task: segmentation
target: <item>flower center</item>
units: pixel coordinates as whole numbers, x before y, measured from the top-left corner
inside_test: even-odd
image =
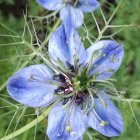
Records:
[[[56,95],[61,96],[63,100],[63,104],[65,104],[70,101],[73,102],[74,102],[79,105],[83,105],[83,104],[87,97],[88,93],[87,88],[91,86],[89,81],[90,79],[90,77],[83,73],[81,73],[81,74],[74,77],[74,76],[69,78],[62,75],[63,74],[57,75],[56,75],[53,77],[55,81],[56,80],[60,82],[63,82],[65,86],[63,87],[59,87],[59,88],[55,90]]]
[[[53,78],[53,80],[58,82],[59,83],[63,83],[63,84],[59,86],[59,88],[55,90],[55,94],[61,97],[59,98],[62,102],[62,104],[66,106],[72,103],[74,103],[81,107],[81,109],[85,110],[89,105],[88,103],[89,99],[91,101],[90,104],[89,111],[93,109],[94,105],[94,98],[99,98],[104,106],[106,107],[106,103],[104,100],[98,93],[102,92],[102,89],[106,90],[106,92],[111,92],[111,93],[115,92],[116,95],[116,90],[110,81],[104,80],[100,80],[96,79],[97,73],[92,76],[88,75],[87,72],[87,67],[84,68],[82,67],[78,69],[76,65],[72,65],[68,62],[66,63],[67,67],[66,70],[62,71],[63,74],[54,75]]]
[[[82,73],[79,75],[73,78],[72,79],[73,89],[74,87],[75,91],[82,91],[86,89],[86,88],[90,86],[90,82],[89,84],[90,80],[90,77],[83,72],[84,73]]]
[[[69,4],[75,6],[76,6],[79,0],[64,0],[65,5],[66,4]]]

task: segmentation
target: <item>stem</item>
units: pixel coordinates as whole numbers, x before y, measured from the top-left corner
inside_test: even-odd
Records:
[[[31,57],[30,57],[29,61],[25,61],[21,66],[19,69],[21,69],[25,67],[27,64],[28,66],[28,63],[36,56],[34,55]],[[0,91],[2,91],[4,89],[8,82],[8,80],[0,87]]]
[[[53,27],[51,31],[47,37],[42,44],[43,45],[44,45],[48,42],[52,32],[57,28],[60,23],[60,19],[58,19],[56,23]],[[23,65],[18,69],[21,69],[25,67],[25,66],[29,64],[30,61],[34,58],[36,54],[34,54],[30,59],[29,61],[25,61],[25,63],[23,63]],[[7,82],[6,80],[2,86],[0,86],[0,91],[2,91],[5,87],[7,85],[8,79]],[[7,27],[4,25],[1,26],[4,26],[7,30]],[[13,31],[8,28],[8,30],[10,30],[12,33]],[[15,33],[15,32],[14,31],[14,33]],[[0,24],[1,25],[1,23]]]
[[[101,30],[100,33],[98,37],[95,42],[96,44],[99,40],[100,42],[100,38],[101,39],[104,32],[105,32],[109,25],[111,21],[115,15],[119,8],[123,0],[121,0],[116,8],[113,12],[111,16],[110,17],[106,23],[105,21],[105,25],[103,29],[102,28],[102,32]]]
[[[51,31],[48,35],[47,37],[42,44],[44,45],[48,42],[52,32],[58,27],[61,21],[59,18],[53,27]]]
[[[40,122],[47,116],[53,105],[52,104],[49,108],[40,115],[39,114],[38,118],[35,119],[31,122],[18,130],[0,139],[1,140],[8,140],[12,139],[17,136],[21,134],[30,129],[36,125],[36,122],[40,123],[38,122]]]

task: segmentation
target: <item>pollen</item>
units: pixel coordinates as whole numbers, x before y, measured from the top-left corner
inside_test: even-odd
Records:
[[[105,54],[101,55],[104,57],[107,55]]]
[[[104,126],[109,124],[109,122],[107,121],[102,120],[99,124],[101,125],[99,126]]]

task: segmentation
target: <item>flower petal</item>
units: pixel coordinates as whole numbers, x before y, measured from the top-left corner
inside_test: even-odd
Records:
[[[100,3],[96,0],[79,0],[79,3],[78,8],[79,8],[84,12],[91,12],[95,10],[100,7]]]
[[[81,26],[83,22],[84,19],[82,11],[78,8],[76,8],[72,6],[68,5],[68,6],[62,8],[60,12],[60,17],[64,24],[66,24],[66,25],[71,27],[71,28],[75,27],[73,28],[77,28]]]
[[[61,140],[59,139],[66,140],[82,140],[82,135],[85,131],[85,125],[83,121],[85,121],[83,117],[84,116],[79,109],[77,111],[77,106],[71,113],[70,108],[72,107],[68,106],[68,108],[64,108],[64,105],[60,104],[62,103],[57,103],[52,109],[49,114],[48,119],[48,124],[47,133],[49,137],[50,140]],[[77,114],[74,114],[75,113]],[[70,132],[71,131],[73,132]]]
[[[89,113],[88,118],[88,125],[94,129],[98,131],[102,134],[109,137],[118,136],[120,135],[123,130],[123,121],[122,117],[120,113],[116,107],[105,93],[98,93],[104,100],[106,104],[106,108],[103,104],[99,98],[95,98],[94,107],[93,111]]]
[[[52,59],[55,63],[59,60],[61,60],[65,66],[67,62],[68,62],[73,65],[74,65],[74,56],[77,56],[80,64],[84,62],[86,58],[86,52],[84,47],[80,39],[80,37],[76,31],[75,30],[71,30],[71,31],[68,35],[67,32],[65,30],[64,25],[62,25],[53,33],[52,34],[50,38],[49,45],[49,53]]]
[[[84,110],[81,110],[76,104],[72,109],[72,111],[70,115],[70,124],[72,131],[70,135],[71,135],[71,139],[75,139],[74,138],[78,140],[81,138],[86,130],[87,126],[87,121],[86,123],[87,119],[87,118],[83,111]]]
[[[123,46],[114,41],[108,40],[103,40],[101,41],[100,41],[89,48],[87,50],[87,57],[86,64],[87,62],[88,64],[92,57],[93,56],[91,67],[89,73],[89,75],[93,75],[93,74],[97,75],[96,79],[107,79],[111,77],[119,68],[122,62],[123,54],[124,56],[124,51]]]
[[[66,61],[70,60],[70,54],[67,42],[66,34],[65,33],[64,26],[61,25],[56,31],[52,33],[51,37],[50,37],[48,50],[51,57],[54,61],[60,60],[64,63],[66,63]]]
[[[47,133],[50,140],[60,140],[58,139],[66,140],[68,137],[68,135],[65,130],[66,129],[67,117],[67,111],[61,103],[57,103],[52,109],[49,114],[48,119],[48,124]]]
[[[62,0],[37,0],[38,3],[45,8],[49,10],[56,10],[60,9],[63,5]]]
[[[84,47],[80,37],[78,33],[78,31],[77,33],[74,29],[71,33],[71,35],[70,35],[68,43],[69,45],[71,57],[70,62],[72,64],[74,64],[75,60],[74,61],[75,57],[77,57],[79,66],[81,64],[85,64],[86,58],[86,52],[85,47]]]
[[[7,89],[10,95],[17,101],[28,106],[33,107],[37,107],[46,106],[53,102],[54,101],[54,97],[53,92],[58,87],[47,83],[49,79],[53,79],[52,78],[53,73],[44,65],[42,64],[38,65],[33,65],[25,68],[17,72],[10,78],[8,82]]]

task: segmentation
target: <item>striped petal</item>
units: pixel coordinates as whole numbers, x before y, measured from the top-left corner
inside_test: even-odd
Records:
[[[46,106],[53,102],[55,98],[53,94],[54,90],[58,87],[57,86],[49,84],[48,81],[52,79],[53,74],[50,70],[49,68],[42,64],[38,65],[33,65],[25,68],[17,72],[10,78],[8,82],[7,89],[12,98],[21,103],[26,105],[30,107],[39,107]]]

